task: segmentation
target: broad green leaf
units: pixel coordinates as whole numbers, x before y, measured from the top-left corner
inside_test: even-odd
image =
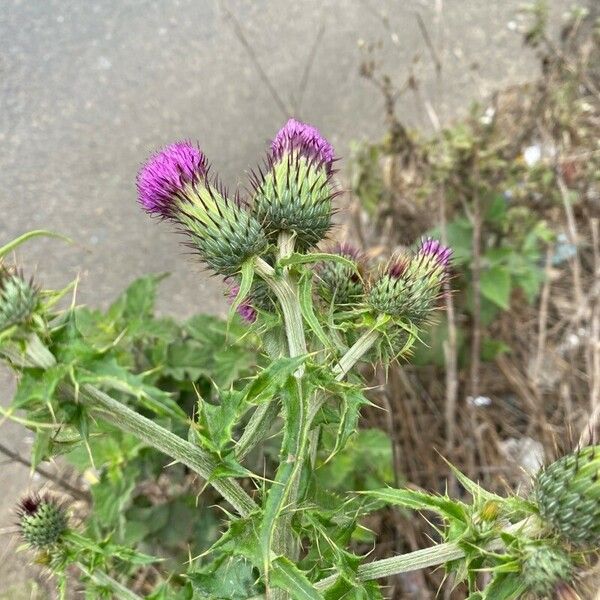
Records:
[[[330,491],[348,492],[360,489],[377,489],[394,481],[394,475],[392,453],[392,448],[389,436],[380,429],[360,429],[352,436],[348,440],[345,446],[326,464],[320,463],[316,473],[319,486]],[[323,446],[327,449],[335,447],[338,429],[325,426],[323,430]],[[334,419],[339,418],[337,414],[333,414]],[[326,458],[332,450],[327,450]]]
[[[145,383],[143,374],[135,375],[128,369],[118,364],[114,358],[96,361],[88,365],[85,370],[81,369],[77,370],[77,379],[80,384],[86,383],[123,392],[136,398],[141,405],[158,415],[168,416],[181,421],[187,421],[187,415],[178,405],[170,394],[154,386]]]
[[[526,589],[519,574],[511,573],[496,573],[490,584],[485,589],[480,596],[481,600],[516,600],[523,597]]]
[[[511,280],[509,272],[505,267],[499,266],[494,266],[487,269],[481,270],[480,287],[482,295],[502,309],[506,310],[510,309]]]
[[[220,391],[219,396],[219,404],[212,404],[199,397],[198,404],[199,412],[198,416],[199,434],[205,445],[212,451],[219,453],[233,441],[232,433],[233,428],[240,416],[244,405],[244,396],[242,392],[237,391]]]
[[[142,277],[132,282],[123,293],[109,308],[107,312],[107,317],[114,319],[121,318],[127,320],[129,327],[135,329],[146,318],[151,315],[154,307],[158,285],[169,274],[164,273],[160,274],[153,274]]]
[[[212,563],[200,572],[187,573],[187,577],[191,580],[195,594],[202,594],[201,598],[210,598],[210,600],[245,600],[260,593],[260,589],[256,585],[256,574],[251,563],[243,557],[224,557]]]
[[[340,396],[340,422],[337,432],[335,446],[330,456],[326,461],[327,463],[336,454],[345,447],[346,443],[352,434],[356,431],[361,410],[363,406],[371,404],[360,389],[353,387],[348,387]]]

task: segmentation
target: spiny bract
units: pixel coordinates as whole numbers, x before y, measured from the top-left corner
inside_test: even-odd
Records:
[[[327,303],[331,303],[340,309],[351,308],[364,297],[364,286],[359,271],[359,266],[361,259],[361,252],[348,243],[341,243],[329,253],[341,256],[351,262],[354,266],[333,261],[326,261],[319,266],[318,273],[318,283],[317,287],[319,294]]]
[[[586,447],[565,456],[543,469],[536,477],[534,489],[535,498],[542,520],[566,540],[575,546],[597,546],[600,542],[600,445]]]
[[[32,281],[26,281],[18,270],[0,265],[0,331],[17,324],[26,322],[33,314],[38,306],[40,298],[39,291]]]
[[[523,557],[521,573],[523,582],[528,590],[538,596],[543,597],[551,593],[558,583],[571,581],[573,568],[569,555],[562,549],[542,543],[529,545],[526,549]]]

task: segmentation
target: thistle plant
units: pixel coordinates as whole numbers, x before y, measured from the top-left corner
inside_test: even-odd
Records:
[[[499,496],[488,492],[454,469],[454,475],[472,498],[469,502],[413,489],[350,490],[336,495],[317,475],[343,451],[357,429],[361,408],[369,403],[359,364],[406,360],[422,332],[434,318],[451,273],[451,250],[429,238],[389,260],[385,269],[369,264],[365,254],[344,242],[332,247],[325,239],[330,229],[335,194],[333,148],[316,128],[292,119],[274,136],[265,166],[253,173],[250,197],[231,196],[210,172],[204,153],[190,142],[177,142],[150,157],[137,175],[139,202],[145,211],[175,224],[211,272],[223,277],[231,309],[221,342],[235,361],[235,347],[242,339],[255,346],[254,370],[202,386],[201,375],[212,358],[188,337],[211,335],[195,322],[186,324],[181,338],[176,324],[151,318],[146,307],[157,279],[137,282],[110,308],[105,319],[81,307],[53,312],[45,308],[42,335],[32,339],[28,317],[37,294],[20,279],[1,284],[0,315],[21,315],[10,320],[19,328],[0,339],[0,352],[25,381],[14,405],[27,413],[22,421],[36,432],[36,459],[48,458],[62,449],[64,431],[82,441],[91,457],[98,439],[122,436],[134,460],[142,447],[166,455],[164,467],[178,461],[203,481],[200,491],[214,490],[210,503],[221,506],[220,534],[209,550],[193,554],[177,573],[170,572],[159,562],[110,541],[118,527],[103,539],[92,526],[84,535],[70,526],[64,508],[45,497],[25,500],[20,506],[21,533],[29,546],[45,553],[46,562],[63,583],[67,567],[75,564],[91,589],[121,598],[140,597],[127,588],[136,566],[154,561],[157,581],[148,598],[299,599],[383,598],[382,577],[442,564],[457,584],[463,581],[471,600],[539,597],[571,588],[573,577],[600,543],[598,447],[585,448],[552,464],[537,476],[531,497]],[[377,561],[355,554],[353,541],[368,514],[386,505],[436,513],[436,543],[422,550]],[[174,379],[186,391],[194,390],[192,405],[173,400]],[[168,357],[189,348],[184,367],[174,368]],[[257,465],[251,458],[258,447],[276,459]],[[115,575],[114,555],[129,567]],[[157,386],[161,375],[171,377],[166,391]]]

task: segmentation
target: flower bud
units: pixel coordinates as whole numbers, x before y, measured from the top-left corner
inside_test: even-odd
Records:
[[[542,544],[533,544],[526,548],[522,563],[521,576],[527,590],[540,597],[548,596],[558,583],[571,580],[573,570],[571,561],[567,553],[559,548]]]
[[[69,525],[64,507],[49,497],[42,498],[36,494],[22,499],[18,507],[19,524],[22,536],[28,545],[41,549],[56,544]]]
[[[332,186],[334,151],[328,141],[324,139],[316,128],[291,118],[278,133],[272,143],[265,170],[254,174],[252,182],[255,189],[254,213],[272,238],[276,239],[279,232],[287,232],[296,234],[296,242],[299,248],[306,249],[316,245],[325,235],[331,226],[332,200],[335,195]]]
[[[216,272],[225,275],[236,274],[247,259],[264,251],[267,245],[267,240],[259,222],[243,207],[238,199],[230,200],[218,182],[209,180],[209,168],[205,156],[199,149],[187,142],[178,142],[167,147],[150,158],[138,174],[137,184],[139,201],[145,211],[173,221],[180,225],[191,239],[191,245],[199,254],[205,263]]]
[[[32,280],[26,281],[18,270],[0,265],[0,331],[17,324],[24,323],[32,316],[39,304],[40,299],[39,294],[39,290],[34,284]]]
[[[586,447],[565,456],[541,470],[535,479],[534,493],[540,516],[543,521],[567,541],[573,545],[595,547],[600,545],[600,445]]]
[[[360,301],[364,295],[364,286],[358,271],[361,255],[358,249],[347,243],[341,243],[329,253],[339,255],[352,262],[356,268],[338,262],[330,261],[323,262],[318,271],[318,282],[317,289],[319,294],[327,303],[342,307],[350,307]]]
[[[443,284],[446,278],[451,254],[451,250],[443,246],[436,240],[428,239],[423,241],[415,255],[409,259],[404,258],[397,260],[389,265],[386,271],[373,285],[368,296],[368,303],[376,312],[387,314],[393,317],[406,320],[418,326],[427,321],[428,317],[435,308],[442,291]]]

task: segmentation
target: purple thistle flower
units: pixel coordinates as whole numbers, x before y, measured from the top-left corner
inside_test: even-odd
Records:
[[[331,172],[335,154],[333,147],[321,134],[318,129],[310,125],[291,118],[277,134],[271,144],[272,156],[274,161],[280,161],[286,152],[290,152],[294,150],[298,150],[300,154],[306,156],[309,160],[313,160],[319,164],[325,165],[328,173]]]
[[[445,269],[447,268],[450,262],[452,254],[452,250],[449,248],[444,246],[437,240],[430,238],[422,240],[417,253],[418,256],[429,257],[433,258],[438,264]]]
[[[189,142],[181,141],[170,145],[150,157],[138,174],[137,181],[138,197],[140,203],[146,212],[167,217],[173,217],[173,200],[175,196],[183,191],[186,185],[195,183],[207,174],[207,162],[203,153],[196,147]]]

